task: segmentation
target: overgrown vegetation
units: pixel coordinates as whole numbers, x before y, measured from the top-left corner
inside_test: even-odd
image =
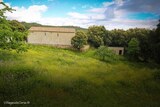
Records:
[[[95,55],[99,57],[97,58],[101,58],[99,59],[106,62],[114,62],[118,60],[118,56],[111,50],[107,49],[109,48],[105,46],[101,46],[96,50]]]
[[[128,59],[134,59],[137,61],[147,62],[151,62],[154,61],[158,63],[160,62],[159,53],[160,48],[159,44],[160,38],[159,39],[160,31],[160,24],[158,24],[156,30],[153,30],[142,28],[129,29],[125,31],[120,29],[111,30],[111,31],[106,30],[104,26],[92,26],[88,28],[87,37],[88,35],[88,43],[92,46],[96,48],[97,48],[104,45],[104,46],[121,47],[125,47],[125,56],[127,56],[127,53],[131,53],[129,52],[131,51],[127,52],[128,48],[130,48],[129,43],[134,38],[138,41],[138,45],[137,50],[138,48],[139,53],[135,55],[129,55]],[[136,59],[135,57],[136,55]]]
[[[134,63],[123,60],[116,63],[106,63],[102,61],[95,58],[94,53],[97,50],[89,50],[85,52],[81,53],[72,51],[65,49],[60,49],[51,47],[43,46],[30,46],[30,48],[26,53],[18,54],[14,51],[0,50],[0,60],[0,69],[0,106],[4,106],[3,101],[30,101],[30,106],[35,107],[39,106],[43,107],[50,106],[60,107],[64,106],[69,107],[107,107],[105,106],[114,107],[143,107],[150,106],[159,107],[160,103],[160,93],[159,74],[157,73],[159,70],[158,66],[151,66],[154,64]],[[27,105],[16,105],[22,107]]]

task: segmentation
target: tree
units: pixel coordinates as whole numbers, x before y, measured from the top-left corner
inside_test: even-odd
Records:
[[[108,47],[104,46],[100,46],[95,53],[95,55],[99,57],[102,61],[111,62],[115,61],[117,59],[115,53],[114,55],[113,51],[108,49]]]
[[[127,45],[126,41],[126,37],[125,32],[124,30],[117,29],[119,30],[115,29],[111,31],[110,30],[111,40],[111,46],[123,46],[123,47]]]
[[[0,18],[6,19],[6,16],[4,15],[6,12],[7,11],[12,12],[14,9],[11,8],[4,3],[2,2],[0,2],[0,5],[5,8],[0,9]]]
[[[110,46],[112,41],[111,42],[112,39],[111,32],[107,30],[106,29],[105,35],[103,41],[104,39],[104,45],[106,46]]]
[[[72,38],[71,43],[73,47],[79,50],[82,48],[83,48],[83,46],[87,44],[87,38],[86,34],[82,31],[77,31],[74,37]]]
[[[10,24],[13,31],[16,31],[17,30],[21,32],[25,32],[26,30],[25,26],[21,24],[21,23],[16,20],[13,20],[9,21],[9,23]]]
[[[159,19],[159,24],[157,25],[157,29],[156,30],[152,32],[152,34],[149,39],[150,41],[152,54],[152,58],[158,63],[160,63],[160,21]]]
[[[139,52],[140,50],[139,46],[139,42],[136,38],[132,38],[128,44],[127,54],[129,58],[129,59],[134,60],[138,60],[139,56]]]
[[[106,30],[104,26],[90,26],[88,29],[87,36],[88,34],[88,40],[89,44],[97,48],[102,45],[104,45],[104,38],[106,34]]]
[[[13,9],[9,7],[2,2],[0,2],[1,6],[2,4],[4,8],[2,9],[0,9],[0,48],[3,49],[9,50],[13,49],[17,51],[18,52],[26,51],[26,46],[24,38],[27,36],[27,33],[24,29],[23,31],[18,29],[16,26],[11,24],[10,21],[7,20],[5,15],[3,14],[7,12],[7,11],[12,12],[13,10]],[[15,27],[13,30],[13,26]]]

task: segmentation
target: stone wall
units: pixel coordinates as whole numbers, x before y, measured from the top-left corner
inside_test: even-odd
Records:
[[[108,47],[108,49],[112,50],[115,54],[120,55],[124,55],[124,47]]]
[[[27,39],[28,43],[35,44],[43,44],[58,45],[68,45],[70,46],[71,44],[71,40],[73,36],[74,38],[75,34],[76,33],[69,32],[65,33],[61,32],[58,33],[58,32],[36,32],[33,31],[29,33],[28,40]]]

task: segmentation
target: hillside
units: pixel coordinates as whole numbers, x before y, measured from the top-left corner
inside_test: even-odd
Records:
[[[60,27],[67,28],[75,28],[77,30],[81,30],[86,31],[87,29],[76,26],[54,26],[44,25],[37,23],[33,23],[21,22],[21,24],[23,24],[26,28],[27,29],[28,29],[33,26],[38,26],[51,27],[59,27],[62,28]]]
[[[158,107],[160,104],[160,87],[158,75],[157,73],[160,69],[155,66],[145,63],[137,63],[129,62],[124,59],[115,63],[106,63],[99,60],[94,57],[94,50],[90,50],[86,52],[81,53],[65,49],[61,49],[45,46],[33,46],[31,45],[29,51],[18,55],[15,51],[8,51],[0,50],[0,103],[3,107],[3,101],[29,101],[31,106],[34,107],[44,106],[47,107],[108,107]],[[21,107],[24,105],[20,105]]]

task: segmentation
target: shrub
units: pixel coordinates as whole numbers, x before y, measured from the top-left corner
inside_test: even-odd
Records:
[[[117,57],[113,51],[108,49],[108,47],[104,46],[100,46],[95,53],[96,57],[97,55],[99,59],[100,57],[100,60],[108,62],[112,62],[117,60],[118,57]]]
[[[82,31],[77,31],[75,36],[72,38],[71,43],[73,47],[79,50],[84,47],[85,44],[86,46],[87,42],[87,38],[86,34]]]

